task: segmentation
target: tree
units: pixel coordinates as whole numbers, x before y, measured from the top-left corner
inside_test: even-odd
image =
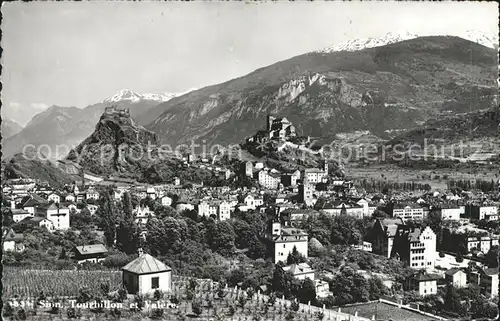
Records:
[[[65,248],[63,247],[59,256],[59,260],[66,260],[67,258],[67,256]]]
[[[128,254],[132,254],[136,253],[138,249],[139,237],[138,232],[138,228],[134,221],[134,217],[132,204],[132,200],[129,193],[125,191],[122,201],[122,205],[123,215],[119,221],[118,227],[116,230],[116,244],[118,249]]]
[[[465,313],[464,308],[465,307],[461,304],[461,300],[456,290],[452,285],[448,285],[446,288],[444,298],[444,302],[446,307],[448,311],[452,311],[461,314]]]
[[[278,265],[276,265],[275,268],[273,275],[272,285],[273,291],[279,294],[283,294],[285,292],[286,288],[286,284],[285,273],[282,268]]]
[[[198,317],[202,314],[203,310],[202,309],[202,304],[200,300],[196,300],[192,302],[192,310],[194,314]]]
[[[292,250],[289,254],[287,258],[287,264],[289,265],[293,264],[297,264],[305,262],[305,260],[304,256],[300,253],[298,251],[295,245]]]
[[[376,219],[378,218],[385,219],[383,218],[387,218],[390,216],[387,213],[379,209],[376,209],[372,215],[372,218]]]
[[[235,242],[235,234],[233,229],[230,223],[226,221],[216,222],[212,220],[208,222],[207,231],[207,242],[212,250],[224,256],[230,256],[234,254]]]
[[[115,206],[109,194],[109,192],[105,192],[103,196],[102,203],[98,209],[96,214],[100,218],[101,222],[100,224],[104,231],[104,235],[108,246],[112,246],[115,242],[116,236],[116,227],[115,222],[117,218],[117,214]]]
[[[307,278],[303,281],[302,287],[301,287],[298,293],[298,297],[301,302],[303,303],[314,302],[316,298],[316,289],[314,283],[311,279]]]
[[[367,280],[360,274],[355,271],[351,267],[347,266],[342,269],[332,280],[330,283],[330,289],[335,295],[335,299],[336,305],[343,305],[358,302],[364,302],[368,301],[369,297],[368,286]]]

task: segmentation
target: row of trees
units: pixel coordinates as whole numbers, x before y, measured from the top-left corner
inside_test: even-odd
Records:
[[[464,190],[479,190],[485,193],[487,193],[495,191],[499,188],[496,182],[492,179],[488,181],[479,179],[474,181],[468,180],[449,180],[447,183],[448,189],[452,189],[457,188]]]
[[[380,192],[387,194],[390,190],[401,191],[430,191],[432,187],[428,184],[418,183],[413,181],[411,182],[390,182],[386,180],[382,180],[372,179],[368,180],[364,179],[359,183],[359,187],[360,187],[369,193],[373,193]]]

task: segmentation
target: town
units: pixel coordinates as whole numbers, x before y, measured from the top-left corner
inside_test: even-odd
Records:
[[[285,307],[289,306],[291,315],[312,306],[318,307],[316,316],[348,315],[359,320],[374,319],[381,310],[403,313],[401,319],[421,317],[440,320],[464,317],[491,318],[496,317],[499,286],[499,182],[493,182],[485,192],[479,188],[491,182],[468,182],[440,191],[414,182],[397,186],[340,176],[328,161],[320,157],[316,167],[303,166],[287,171],[270,166],[264,161],[241,160],[230,164],[208,156],[187,155],[183,159],[185,166],[206,169],[227,183],[217,187],[209,181],[184,181],[177,177],[163,184],[140,183],[131,178],[103,177],[89,173],[79,167],[79,180],[57,187],[33,178],[10,179],[2,183],[3,236],[4,298],[38,298],[45,300],[47,296],[78,296],[78,303],[96,301],[95,291],[111,299],[116,296],[137,301],[169,295],[171,307],[182,301],[181,279],[193,290],[208,279],[211,289],[217,287],[221,298],[232,289],[242,292],[249,301],[255,297],[272,302],[281,299]],[[247,144],[271,143],[306,151],[309,138],[299,138],[293,124],[284,117],[268,115],[265,129],[246,139]],[[31,283],[22,275],[45,269],[56,269],[55,274],[73,269],[90,273],[105,271],[114,275],[113,279],[94,284],[74,282],[70,285]],[[193,314],[203,314],[204,303],[188,294]]]

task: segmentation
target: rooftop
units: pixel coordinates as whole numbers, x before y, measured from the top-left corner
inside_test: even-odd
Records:
[[[84,255],[97,254],[106,253],[108,252],[106,248],[103,244],[96,244],[92,245],[88,245],[80,246],[76,246],[75,249],[79,254]]]
[[[162,262],[156,259],[148,254],[142,254],[136,259],[126,265],[121,270],[126,271],[136,274],[144,274],[164,272],[171,271],[171,268],[167,266]]]

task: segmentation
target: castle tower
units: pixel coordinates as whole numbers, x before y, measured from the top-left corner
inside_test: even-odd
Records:
[[[268,132],[271,131],[273,122],[275,119],[275,117],[270,114],[268,114],[267,117],[267,130]]]

